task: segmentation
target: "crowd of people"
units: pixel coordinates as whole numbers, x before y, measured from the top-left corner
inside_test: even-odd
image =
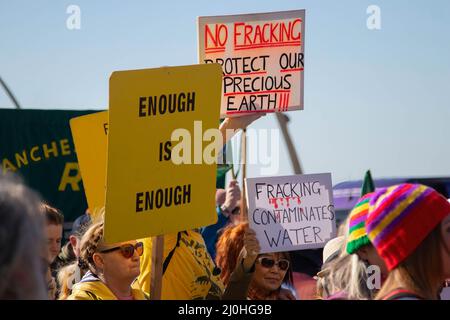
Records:
[[[217,190],[216,204],[218,221],[215,225],[164,235],[164,243],[161,299],[299,300],[312,299],[337,300],[438,300],[450,277],[450,202],[432,188],[417,184],[402,184],[376,190],[362,196],[339,229],[337,237],[329,241],[323,251],[322,269],[312,278],[298,273],[291,252],[262,253],[256,235],[240,212],[241,189],[234,179],[225,190]],[[0,299],[118,300],[150,300],[150,277],[152,258],[152,239],[135,239],[119,243],[104,242],[104,214],[100,213],[93,216],[86,212],[75,221],[67,242],[61,249],[64,216],[59,210],[42,201],[37,193],[25,186],[18,178],[8,174],[0,174],[0,287]],[[229,128],[244,127],[255,118],[238,123],[228,122]]]

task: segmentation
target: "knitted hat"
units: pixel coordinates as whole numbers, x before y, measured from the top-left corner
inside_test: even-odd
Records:
[[[347,245],[346,249],[349,254],[354,254],[362,247],[371,243],[367,235],[365,225],[369,209],[369,204],[370,200],[374,193],[369,193],[360,198],[357,203],[350,213],[349,218],[349,233],[347,241]]]
[[[369,213],[366,223],[366,230],[369,238],[379,254],[384,260],[389,271],[395,268],[402,262],[411,255],[414,251],[430,233],[450,212],[450,204],[446,199],[433,189],[419,184],[402,184],[386,188],[380,189],[373,195],[370,202]]]

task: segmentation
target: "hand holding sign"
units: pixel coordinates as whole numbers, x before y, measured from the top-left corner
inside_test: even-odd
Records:
[[[252,114],[254,115],[249,115],[245,116],[230,118],[225,118],[223,125],[226,125],[226,128],[235,130],[244,129],[246,128],[255,121],[262,117],[263,116],[265,116],[265,114]]]
[[[244,245],[241,251],[240,255],[242,258],[244,270],[245,272],[249,272],[253,267],[258,256],[260,252],[260,248],[259,243],[256,237],[256,232],[251,229],[247,229],[244,236]]]
[[[246,128],[255,121],[266,114],[254,114],[252,115],[248,115],[239,117],[231,118],[226,118],[220,125],[219,129],[221,132],[223,139],[223,143],[226,144],[233,136],[237,130]]]
[[[238,206],[238,202],[241,198],[241,192],[237,181],[235,180],[231,180],[228,187],[226,190],[226,199],[224,203],[221,208],[222,208],[223,213],[227,216],[228,216],[233,213],[234,209]]]

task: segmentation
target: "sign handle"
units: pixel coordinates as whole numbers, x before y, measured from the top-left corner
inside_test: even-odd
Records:
[[[151,263],[150,284],[150,298],[153,300],[161,300],[162,288],[163,255],[164,245],[164,236],[157,236],[152,238],[152,259]]]
[[[246,198],[245,182],[246,174],[246,129],[243,129],[243,131],[241,137],[241,152],[242,174],[242,187],[241,202],[241,206],[240,210],[241,214],[241,221],[247,221],[248,219],[247,209]]]

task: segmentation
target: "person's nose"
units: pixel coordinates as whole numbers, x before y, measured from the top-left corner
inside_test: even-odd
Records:
[[[50,246],[52,252],[53,251],[58,251],[58,244],[56,242],[52,242]]]
[[[140,257],[136,249],[133,253],[132,260],[135,261],[139,261],[140,259]]]

